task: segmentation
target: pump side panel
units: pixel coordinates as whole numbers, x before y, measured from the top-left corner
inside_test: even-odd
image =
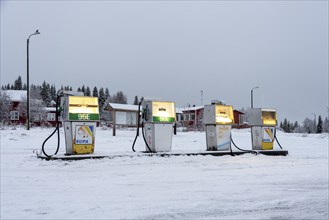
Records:
[[[172,143],[173,125],[171,124],[154,124],[154,137],[155,141],[154,143],[156,152],[166,152],[171,151]]]
[[[216,125],[217,143],[217,150],[229,150],[231,145],[231,126],[229,125]]]
[[[258,126],[255,126],[251,127],[252,143],[252,149],[255,150],[262,150],[262,127]]]
[[[203,123],[206,124],[216,124],[215,111],[215,105],[206,105],[204,106],[203,119]]]
[[[72,123],[67,121],[64,121],[63,124],[64,128],[65,140],[66,150],[66,154],[70,154],[69,155],[73,154],[73,146],[72,139],[73,141],[72,132]]]
[[[206,136],[207,150],[211,151],[216,150],[217,150],[217,143],[216,126],[214,125],[207,125],[206,128]]]
[[[151,123],[147,123],[145,124],[144,125],[144,132],[146,141],[153,153],[154,151],[155,153],[155,149],[154,132],[154,125]],[[146,151],[150,151],[149,150],[146,145],[145,148],[146,146]]]

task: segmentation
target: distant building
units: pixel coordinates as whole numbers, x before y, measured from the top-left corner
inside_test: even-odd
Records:
[[[0,94],[1,98],[1,107],[2,105],[1,114],[1,122],[7,124],[20,124],[22,125],[26,123],[27,117],[26,107],[27,97],[27,91],[23,90],[1,90]],[[44,107],[42,100],[36,99],[30,99],[30,119],[31,123],[38,126],[43,125],[53,126],[57,124],[55,120],[56,116],[56,111],[55,107]]]
[[[116,134],[116,126],[135,127],[137,127],[138,111],[138,105],[121,104],[115,103],[107,103],[105,106],[104,110],[105,110],[109,111],[110,115],[109,116],[109,122],[108,122],[111,127],[113,127],[113,136],[117,135]]]
[[[204,130],[203,120],[203,116],[204,106],[195,106],[191,107],[179,108],[178,112],[182,112],[177,119],[178,127],[180,126],[184,127],[188,130]]]

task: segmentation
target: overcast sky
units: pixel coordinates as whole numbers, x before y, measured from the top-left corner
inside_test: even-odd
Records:
[[[206,104],[216,99],[224,101],[236,109],[250,107],[250,92],[253,87],[260,86],[254,92],[254,107],[268,107],[277,109],[279,120],[302,121],[307,117],[312,118],[316,115],[328,116],[328,1],[193,1],[28,1],[1,1],[1,85],[12,84],[19,74],[26,83],[26,38],[38,29],[42,34],[30,37],[30,83],[41,85],[44,80],[59,89],[61,85],[70,85],[75,90],[82,85],[109,88],[111,94],[121,90],[127,95],[129,104],[133,102],[135,95],[176,102],[177,107]]]

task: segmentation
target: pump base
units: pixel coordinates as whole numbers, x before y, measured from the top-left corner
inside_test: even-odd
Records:
[[[37,155],[37,158],[48,160],[76,160],[93,159],[97,159],[108,158],[111,156],[105,155],[100,155],[86,154],[82,155],[82,154],[80,155],[55,155],[51,157],[48,157],[44,155]]]
[[[88,154],[84,155],[55,155],[51,157],[47,157],[43,155],[37,155],[37,158],[48,160],[73,160],[96,159],[100,159],[107,158],[111,159],[119,157],[131,157],[154,156],[165,157],[178,156],[199,156],[197,155],[205,156],[209,155],[214,156],[223,156],[227,155],[236,156],[248,153],[252,153],[253,152],[233,151],[232,153],[229,151],[215,151],[193,152],[183,152],[179,153],[169,152],[152,153],[144,151],[146,152],[134,153],[121,154],[107,155]],[[289,151],[285,150],[255,150],[257,151],[253,151],[257,154],[261,154],[271,156],[287,156]]]

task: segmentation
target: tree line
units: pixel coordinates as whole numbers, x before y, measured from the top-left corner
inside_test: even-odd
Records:
[[[289,122],[286,118],[285,118],[283,122],[280,122],[280,128],[284,131],[288,133],[321,133],[325,132],[328,133],[329,131],[329,121],[327,117],[323,120],[322,119],[321,115],[319,115],[317,120],[314,118],[313,120],[307,117],[307,119],[306,117],[300,126],[297,121],[294,123]]]
[[[30,89],[30,95],[31,121],[36,120],[43,111],[42,110],[43,107],[55,107],[56,103],[57,95],[60,90],[69,91],[73,91],[72,86],[61,86],[61,88],[57,90],[55,85],[43,81],[42,85],[31,84]],[[92,90],[89,86],[83,85],[77,88],[76,92],[81,92],[85,96],[98,97],[99,105],[99,110],[101,119],[107,120],[109,116],[105,113],[104,108],[106,104],[110,102],[113,103],[127,104],[127,97],[121,90],[111,95],[109,89],[101,87],[99,88],[95,86]],[[27,85],[22,83],[22,79],[20,75],[12,84],[2,85],[1,90],[27,90]],[[10,119],[9,110],[9,106],[4,104],[10,102],[9,97],[3,97],[3,94],[0,101],[0,105],[2,110],[6,108],[8,111],[3,112],[0,116],[1,121]],[[19,111],[21,112],[22,116],[26,116],[26,100],[18,106]],[[135,96],[133,104],[138,105],[139,101],[138,96]],[[42,104],[35,101],[37,100],[42,100]],[[42,117],[45,118],[45,116]]]
[[[301,125],[296,120],[294,123],[289,121],[285,118],[279,125],[282,130],[288,133],[316,133],[329,132],[329,121],[327,117],[323,120],[320,114],[317,121],[314,119],[305,118]],[[83,85],[77,88],[76,92],[82,92],[85,96],[98,97],[99,103],[99,107],[101,118],[106,119],[106,117],[104,113],[104,109],[106,102],[125,104],[127,104],[127,97],[121,90],[111,95],[108,88],[98,87],[95,86],[92,90],[89,86]],[[50,107],[54,107],[58,91],[54,84],[51,85],[45,81],[40,85],[36,85],[32,84],[30,87],[30,95],[31,99],[38,100],[42,100],[45,106]],[[23,84],[21,76],[19,76],[14,82],[13,84],[9,84],[2,86],[2,90],[27,90],[26,84]],[[250,108],[243,108],[238,111],[245,113],[245,121],[249,121],[248,120],[250,113]],[[60,90],[73,91],[72,86],[61,86]],[[134,100],[132,104],[138,105],[139,101],[138,96],[135,96]],[[6,106],[1,105],[3,111]],[[41,105],[34,108],[40,109]],[[24,113],[24,106],[22,106],[22,110]]]
[[[98,97],[100,107],[104,107],[105,101],[113,103],[127,104],[127,97],[121,90],[111,95],[108,88],[99,87],[99,88],[95,86],[92,90],[89,86],[83,85],[77,88],[76,92],[82,92],[86,96],[94,97]],[[37,85],[31,84],[30,89],[30,95],[31,99],[40,99],[44,102],[46,106],[53,106],[56,99],[58,90],[54,84],[51,85],[45,81],[41,85]],[[2,85],[2,90],[27,90],[27,85],[22,83],[22,79],[20,75],[12,84]],[[74,91],[73,90],[72,86],[64,86],[62,84],[60,90],[70,91]],[[137,106],[139,101],[137,96],[135,96],[133,104]]]

